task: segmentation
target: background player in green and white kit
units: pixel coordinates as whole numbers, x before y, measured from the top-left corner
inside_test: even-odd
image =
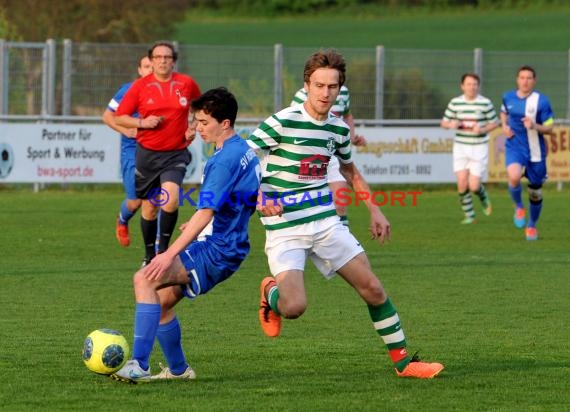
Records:
[[[461,79],[461,85],[462,95],[454,98],[449,102],[441,122],[441,127],[448,129],[456,129],[453,151],[453,168],[457,178],[457,187],[461,204],[465,217],[461,223],[466,224],[475,223],[475,213],[471,193],[475,193],[482,202],[484,214],[488,215],[492,212],[491,202],[482,182],[487,170],[488,158],[488,146],[489,138],[488,133],[499,126],[499,121],[492,103],[489,99],[479,94],[480,79],[475,73],[465,73]]]
[[[328,191],[327,169],[331,156],[339,157],[342,174],[355,191],[370,194],[370,188],[352,161],[348,126],[338,117],[330,116],[329,111],[336,99],[345,78],[345,61],[334,49],[313,53],[305,64],[304,77],[308,98],[304,104],[287,108],[267,118],[250,136],[248,144],[262,154],[262,178],[257,208],[266,229],[266,243],[265,248],[272,276],[263,279],[260,286],[260,303],[259,318],[262,329],[267,336],[277,337],[281,330],[281,316],[292,319],[302,316],[308,305],[304,281],[305,262],[308,256],[326,279],[337,273],[353,287],[366,304],[375,329],[386,345],[399,377],[431,378],[440,373],[444,366],[439,363],[425,363],[407,354],[406,341],[397,312],[380,281],[373,272],[362,246],[338,219]],[[390,223],[370,198],[365,202],[370,212],[370,230],[373,237],[382,243],[390,238]]]
[[[340,89],[339,93],[335,101],[330,110],[330,114],[343,119],[350,129],[350,139],[352,144],[356,146],[366,146],[366,139],[362,136],[356,133],[353,115],[350,111],[350,92],[344,84]],[[337,203],[335,195],[339,189],[348,188],[348,184],[339,171],[340,164],[334,155],[331,159],[327,170],[329,187],[333,194],[337,214],[343,224],[348,225],[347,207]],[[307,90],[303,87],[295,93],[290,105],[292,106],[302,104],[307,100]]]

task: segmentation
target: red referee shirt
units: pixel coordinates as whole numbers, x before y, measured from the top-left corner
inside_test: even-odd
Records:
[[[135,112],[139,113],[140,118],[145,118],[151,115],[160,116],[164,118],[155,129],[138,129],[136,139],[138,143],[147,149],[158,151],[184,150],[189,144],[184,135],[188,125],[188,116],[190,108],[190,102],[201,95],[198,85],[190,76],[174,72],[170,80],[164,82],[158,81],[152,73],[142,78],[136,80],[128,90],[116,111],[115,115],[130,115]]]

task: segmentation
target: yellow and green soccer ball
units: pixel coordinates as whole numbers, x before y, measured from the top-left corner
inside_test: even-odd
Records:
[[[95,373],[108,375],[118,371],[124,364],[128,358],[129,354],[129,346],[124,336],[118,331],[110,329],[99,329],[90,333],[85,340],[82,353],[83,360],[87,368]]]

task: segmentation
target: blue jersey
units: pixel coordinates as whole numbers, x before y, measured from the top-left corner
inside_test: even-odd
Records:
[[[515,89],[504,94],[502,101],[501,113],[502,112],[508,115],[508,124],[514,133],[514,136],[506,140],[506,150],[509,151],[517,152],[526,157],[532,162],[542,162],[546,157],[546,146],[544,136],[535,130],[527,130],[524,126],[523,121],[523,117],[529,117],[536,124],[549,124],[553,122],[554,115],[549,101],[547,97],[537,91],[534,91],[524,98],[518,97]]]
[[[135,156],[136,144],[136,139],[130,138],[122,134],[121,135],[121,155],[122,159],[128,158],[134,160]],[[108,104],[107,108],[111,111],[115,112],[127,91],[129,89],[133,82],[129,82],[122,85],[116,93]],[[131,115],[134,117],[138,117],[138,113],[135,112]]]
[[[235,135],[225,141],[221,149],[216,149],[205,166],[198,209],[206,208],[214,210],[211,234],[207,236],[204,243],[210,246],[202,250],[210,255],[208,261],[214,268],[210,267],[210,276],[214,275],[212,269],[222,272],[229,270],[235,271],[248,253],[250,248],[248,233],[248,226],[250,218],[256,208],[256,201],[261,178],[261,172],[258,158],[255,153],[241,137]]]

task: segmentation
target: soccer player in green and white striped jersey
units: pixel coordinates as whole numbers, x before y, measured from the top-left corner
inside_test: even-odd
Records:
[[[330,110],[330,114],[343,119],[350,129],[350,140],[352,145],[359,146],[366,146],[366,139],[362,136],[356,133],[353,115],[350,111],[350,94],[348,88],[343,84],[335,101]],[[335,195],[341,189],[348,189],[348,185],[346,181],[339,171],[340,164],[334,155],[331,159],[327,169],[327,179],[329,187],[334,196],[336,211],[342,223],[348,226],[348,221],[347,208],[343,203],[339,202]],[[292,106],[301,105],[306,101],[308,94],[304,87],[296,92],[290,105]]]
[[[488,146],[489,138],[488,133],[499,126],[499,121],[492,103],[489,99],[479,94],[480,79],[476,73],[465,73],[461,79],[461,85],[462,95],[454,98],[449,102],[441,122],[441,127],[456,130],[453,151],[453,168],[457,178],[457,187],[462,208],[465,216],[461,224],[470,224],[475,223],[475,213],[471,193],[475,193],[479,198],[483,206],[484,215],[490,215],[492,210],[491,202],[482,181],[486,174],[488,161]]]
[[[309,98],[301,105],[287,108],[266,119],[253,133],[248,140],[249,145],[262,154],[262,178],[257,208],[266,229],[266,252],[272,276],[261,281],[259,320],[265,335],[277,337],[281,331],[281,317],[293,319],[302,315],[308,306],[304,282],[305,259],[310,258],[326,279],[337,273],[354,288],[366,304],[375,329],[386,345],[398,377],[432,378],[443,370],[442,364],[422,362],[407,353],[406,342],[398,314],[381,283],[372,270],[363,248],[337,216],[327,186],[327,170],[331,156],[338,157],[342,174],[357,193],[370,195],[365,202],[370,212],[372,237],[382,243],[390,238],[390,224],[379,208],[372,203],[369,186],[351,160],[351,148],[349,138],[349,128],[340,118],[330,115],[329,111],[337,96],[345,78],[345,63],[343,57],[334,50],[325,50],[313,54],[305,63],[304,84]]]

